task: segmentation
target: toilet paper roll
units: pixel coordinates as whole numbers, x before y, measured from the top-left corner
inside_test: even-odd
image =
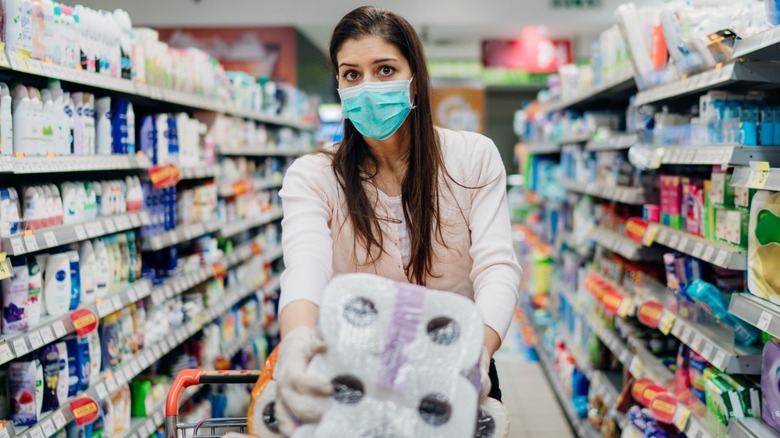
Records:
[[[275,381],[269,381],[258,399],[252,403],[253,411],[249,414],[253,417],[250,420],[252,426],[252,432],[260,438],[282,438],[275,415],[275,405],[277,385]]]
[[[481,353],[483,338],[483,324],[480,314],[471,300],[453,293],[430,290],[405,283],[400,283],[369,274],[350,274],[334,278],[326,289],[320,310],[319,327],[321,334],[329,345],[328,356],[342,358],[351,362],[356,366],[374,368],[379,372],[378,378],[389,386],[406,367],[435,365],[462,370],[471,369],[478,361]]]
[[[488,398],[480,404],[479,409],[475,438],[504,438],[508,436],[509,428],[509,420],[506,409],[503,404],[493,398]]]
[[[473,437],[477,416],[477,390],[471,382],[454,371],[443,373],[436,367],[421,367],[405,377],[405,385],[398,388],[390,388],[380,383],[371,369],[349,367],[341,370],[329,370],[325,361],[315,358],[309,371],[313,373],[329,375],[334,388],[333,394],[323,405],[324,415],[312,434],[302,434],[294,436],[339,437]]]

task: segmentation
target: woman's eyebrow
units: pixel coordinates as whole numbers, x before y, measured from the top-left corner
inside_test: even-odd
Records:
[[[338,67],[344,67],[342,66],[351,67],[358,67],[357,65],[348,63],[342,63],[338,65],[340,66]]]
[[[373,65],[374,64],[382,63],[392,61],[398,62],[398,59],[394,58],[381,58],[383,59],[378,59],[373,61]]]

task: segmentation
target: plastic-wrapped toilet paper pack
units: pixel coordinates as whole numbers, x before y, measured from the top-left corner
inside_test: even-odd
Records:
[[[326,289],[320,308],[318,327],[328,346],[327,351],[313,358],[308,371],[334,383],[334,395],[327,400],[322,421],[313,427],[302,428],[295,437],[401,436],[406,437],[473,437],[476,423],[479,378],[474,378],[482,348],[484,324],[473,301],[452,293],[435,291],[366,274],[351,274],[334,278]]]
[[[277,386],[275,381],[269,381],[257,400],[253,401],[253,409],[249,412],[253,417],[251,420],[252,427],[251,432],[261,438],[282,438],[278,426],[275,414],[275,403]]]
[[[493,398],[488,398],[480,404],[478,414],[476,431],[474,437],[477,438],[503,438],[507,436],[509,431],[509,421],[506,409],[503,404]]]

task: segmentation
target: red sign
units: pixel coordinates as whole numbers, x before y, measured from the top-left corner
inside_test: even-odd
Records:
[[[640,306],[637,312],[637,317],[642,324],[650,328],[654,329],[658,328],[659,322],[663,314],[664,308],[662,304],[655,302],[647,302]]]
[[[90,309],[79,309],[70,313],[70,318],[74,328],[78,336],[82,337],[86,336],[96,330],[98,325],[98,318]]]
[[[253,191],[253,189],[251,181],[245,180],[234,182],[232,186],[232,191],[234,196],[240,196],[249,193]]]
[[[497,67],[525,71],[533,73],[547,73],[556,72],[560,66],[572,63],[572,44],[570,40],[553,40],[545,36],[544,28],[536,26],[530,26],[523,29],[521,38],[514,40],[483,40],[482,45],[482,62],[484,67]]]
[[[99,408],[97,402],[91,398],[86,396],[77,399],[70,402],[70,407],[73,413],[76,422],[79,427],[93,422],[99,417]]]
[[[261,245],[258,242],[254,241],[251,244],[251,248],[253,255],[257,255],[255,256],[262,254],[263,250]]]
[[[225,266],[221,263],[220,262],[216,262],[211,266],[213,267],[214,275],[216,278],[221,279],[225,278],[226,274],[226,270]]]
[[[626,235],[633,240],[639,243],[643,243],[643,239],[648,228],[648,223],[643,220],[639,218],[630,218],[626,224]]]
[[[160,189],[175,186],[179,181],[181,176],[179,167],[171,163],[166,165],[161,165],[155,166],[149,169],[149,175],[152,183],[155,189]]]

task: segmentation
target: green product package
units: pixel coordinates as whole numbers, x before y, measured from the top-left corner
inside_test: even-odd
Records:
[[[749,188],[743,187],[734,187],[734,205],[737,209],[748,211],[750,207],[750,204],[757,190]]]
[[[731,174],[717,172],[711,174],[711,200],[714,205],[720,207],[734,207],[734,188],[731,184],[732,176]]]
[[[130,388],[132,397],[131,410],[131,416],[143,418],[148,417],[152,412],[152,399],[151,395],[152,389],[152,383],[148,380],[134,380],[130,382]]]

